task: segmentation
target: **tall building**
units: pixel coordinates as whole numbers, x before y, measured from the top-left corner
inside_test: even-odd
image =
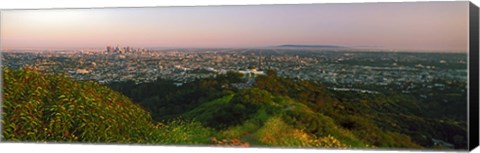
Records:
[[[131,48],[128,46],[124,48],[125,52],[127,52],[127,53],[131,51]]]
[[[113,52],[113,48],[111,46],[107,46],[106,49],[107,54],[108,53],[112,53]]]
[[[115,48],[115,52],[117,53],[121,51],[120,50],[118,46],[118,44]]]

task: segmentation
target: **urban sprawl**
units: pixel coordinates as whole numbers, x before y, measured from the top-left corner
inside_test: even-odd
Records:
[[[212,77],[229,72],[237,72],[249,77],[265,74],[267,70],[275,70],[279,76],[297,79],[309,80],[334,85],[331,89],[340,90],[361,90],[351,87],[370,85],[379,86],[394,85],[405,90],[402,92],[408,92],[409,86],[421,84],[429,88],[440,88],[451,82],[467,82],[466,54],[438,53],[411,53],[377,52],[339,51],[318,51],[310,49],[292,48],[287,49],[277,48],[251,49],[141,49],[129,47],[113,47],[109,46],[105,49],[95,50],[51,51],[10,51],[2,53],[2,65],[12,68],[30,67],[44,73],[53,74],[65,74],[79,80],[95,80],[102,83],[131,80],[139,83],[150,82],[159,78],[175,80],[178,85],[200,78]],[[439,84],[437,80],[443,80]],[[376,92],[366,90],[364,92]]]

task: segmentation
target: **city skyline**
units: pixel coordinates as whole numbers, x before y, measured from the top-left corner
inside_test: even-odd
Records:
[[[351,47],[372,46],[376,48],[388,49],[451,52],[467,52],[468,42],[468,2],[416,2],[414,3],[372,3],[342,4],[257,5],[245,6],[220,6],[131,8],[77,9],[27,10],[17,10],[3,11],[1,15],[1,40],[0,45],[2,50],[13,49],[63,49],[86,48],[103,48],[109,45],[140,47],[217,48],[242,48],[265,47],[288,44],[313,45],[335,45]]]

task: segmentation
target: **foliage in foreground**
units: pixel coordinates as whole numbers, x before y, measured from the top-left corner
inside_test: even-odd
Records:
[[[235,94],[231,94],[204,104],[185,114],[186,119],[175,118],[165,122],[154,122],[150,114],[124,96],[104,86],[92,81],[75,81],[63,75],[45,75],[27,68],[22,70],[12,70],[5,68],[3,72],[4,82],[2,121],[2,140],[9,141],[58,142],[101,143],[133,143],[179,145],[195,145],[204,144],[228,146],[240,146],[247,147],[251,145],[266,146],[315,147],[348,147],[332,136],[320,137],[306,133],[285,123],[281,117],[275,116],[272,108],[276,105],[268,92],[259,89],[243,90]],[[192,116],[197,116],[200,120],[217,129],[205,127]],[[214,114],[208,109],[225,110],[224,114]],[[251,132],[241,137],[237,134],[242,132]],[[218,126],[213,126],[227,120]]]
[[[166,124],[154,124],[149,114],[136,104],[132,103],[128,98],[106,87],[90,81],[75,81],[63,75],[44,75],[34,70],[27,69],[21,70],[12,70],[5,68],[3,72],[3,80],[2,133],[2,140],[7,141],[61,142],[102,143],[136,143],[191,144],[208,142],[209,134],[209,129],[202,126],[197,122],[188,122],[180,120],[174,120]]]
[[[234,74],[197,80],[176,88],[170,80],[158,80],[152,83],[139,84],[125,83],[117,83],[104,86],[92,81],[76,81],[62,75],[45,75],[31,69],[17,70],[4,69],[3,100],[2,140],[13,141],[106,143],[135,143],[150,144],[189,145],[256,146],[342,148],[364,148],[368,147],[391,148],[411,148],[434,147],[428,139],[439,137],[450,142],[454,142],[457,147],[461,148],[464,141],[462,126],[423,117],[421,113],[422,108],[403,96],[396,95],[384,98],[380,95],[367,96],[348,93],[336,93],[328,90],[321,85],[306,81],[281,78],[270,72],[265,76],[259,76],[252,88],[237,89],[229,85],[242,81]]]

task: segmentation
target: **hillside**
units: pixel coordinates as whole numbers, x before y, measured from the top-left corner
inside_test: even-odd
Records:
[[[171,118],[167,121],[158,122],[153,120],[150,114],[125,96],[102,85],[92,81],[77,81],[63,75],[45,75],[31,69],[14,70],[3,68],[3,78],[2,129],[2,141],[19,142],[57,142],[80,143],[122,143],[191,145],[193,144],[231,146],[248,146],[252,145],[285,146],[348,147],[331,136],[319,138],[287,125],[280,117],[274,117],[264,120],[260,111],[259,116],[266,124],[254,124],[260,126],[255,129],[257,133],[248,135],[252,138],[245,140],[235,135],[235,127],[230,126],[231,130],[227,131],[207,127],[192,119],[186,119],[189,113],[186,113],[185,118],[180,117]],[[231,108],[230,102],[235,96],[231,95],[220,98],[196,108],[199,112],[191,111],[190,115],[203,114],[202,109],[219,109],[218,105],[224,105],[230,109],[234,109],[237,113],[243,109]],[[273,140],[278,134],[270,131],[273,127],[282,132],[288,132],[282,138]],[[253,118],[249,121],[243,122],[246,127],[257,118]],[[198,120],[206,121],[210,115],[204,114],[205,118],[198,118]],[[234,121],[243,121],[247,118],[239,117]],[[223,122],[227,125],[234,125],[227,122]],[[230,113],[224,115],[232,117]],[[216,113],[217,117],[222,116]],[[236,124],[241,122],[231,122]]]
[[[78,81],[62,75],[45,75],[31,69],[15,70],[3,68],[4,82],[3,86],[2,141],[63,142],[106,143],[190,144],[231,146],[288,147],[379,148],[449,149],[448,144],[453,144],[455,149],[464,149],[466,145],[466,124],[455,120],[441,120],[429,117],[423,110],[428,109],[428,105],[418,103],[414,98],[404,95],[392,93],[375,94],[331,91],[324,85],[308,81],[278,77],[274,71],[267,71],[267,75],[263,75],[256,77],[253,85],[238,89],[238,84],[244,83],[247,79],[236,73],[229,73],[212,78],[199,79],[177,87],[172,80],[158,79],[154,82],[137,84],[131,81],[113,83],[104,85],[91,81]],[[446,146],[437,142],[445,142]]]
[[[275,72],[270,71],[264,76],[258,76],[253,87],[239,89],[232,85],[244,82],[241,76],[232,73],[214,78],[200,79],[178,87],[169,85],[171,81],[159,79],[155,82],[135,85],[127,82],[109,84],[113,89],[121,92],[130,97],[150,111],[156,121],[166,121],[177,118],[194,119],[200,122],[205,126],[218,130],[217,138],[236,139],[247,142],[253,145],[304,146],[316,146],[311,144],[307,145],[299,145],[298,140],[289,140],[297,138],[301,135],[316,139],[331,138],[340,143],[336,146],[345,146],[359,148],[371,147],[390,148],[439,148],[448,149],[447,146],[433,142],[437,140],[453,144],[456,149],[466,148],[466,123],[453,120],[441,120],[429,117],[423,110],[430,109],[428,105],[417,102],[414,98],[399,94],[364,94],[352,92],[339,92],[333,91],[322,85],[308,81],[283,78],[278,77]],[[271,135],[259,134],[266,129],[274,129],[272,125],[286,128],[273,133],[290,133],[290,135]],[[275,138],[290,138],[283,140],[272,140],[267,142],[262,138],[271,136]],[[302,134],[296,135],[294,131],[302,131]],[[434,112],[439,110],[429,110]]]
[[[207,143],[211,130],[202,126],[198,123],[176,120],[165,124],[152,122],[150,114],[121,94],[111,90],[107,87],[91,81],[76,81],[62,75],[45,75],[31,69],[15,70],[3,68],[3,77],[2,126],[2,141],[10,141],[57,142],[102,143],[123,143],[186,144]]]

